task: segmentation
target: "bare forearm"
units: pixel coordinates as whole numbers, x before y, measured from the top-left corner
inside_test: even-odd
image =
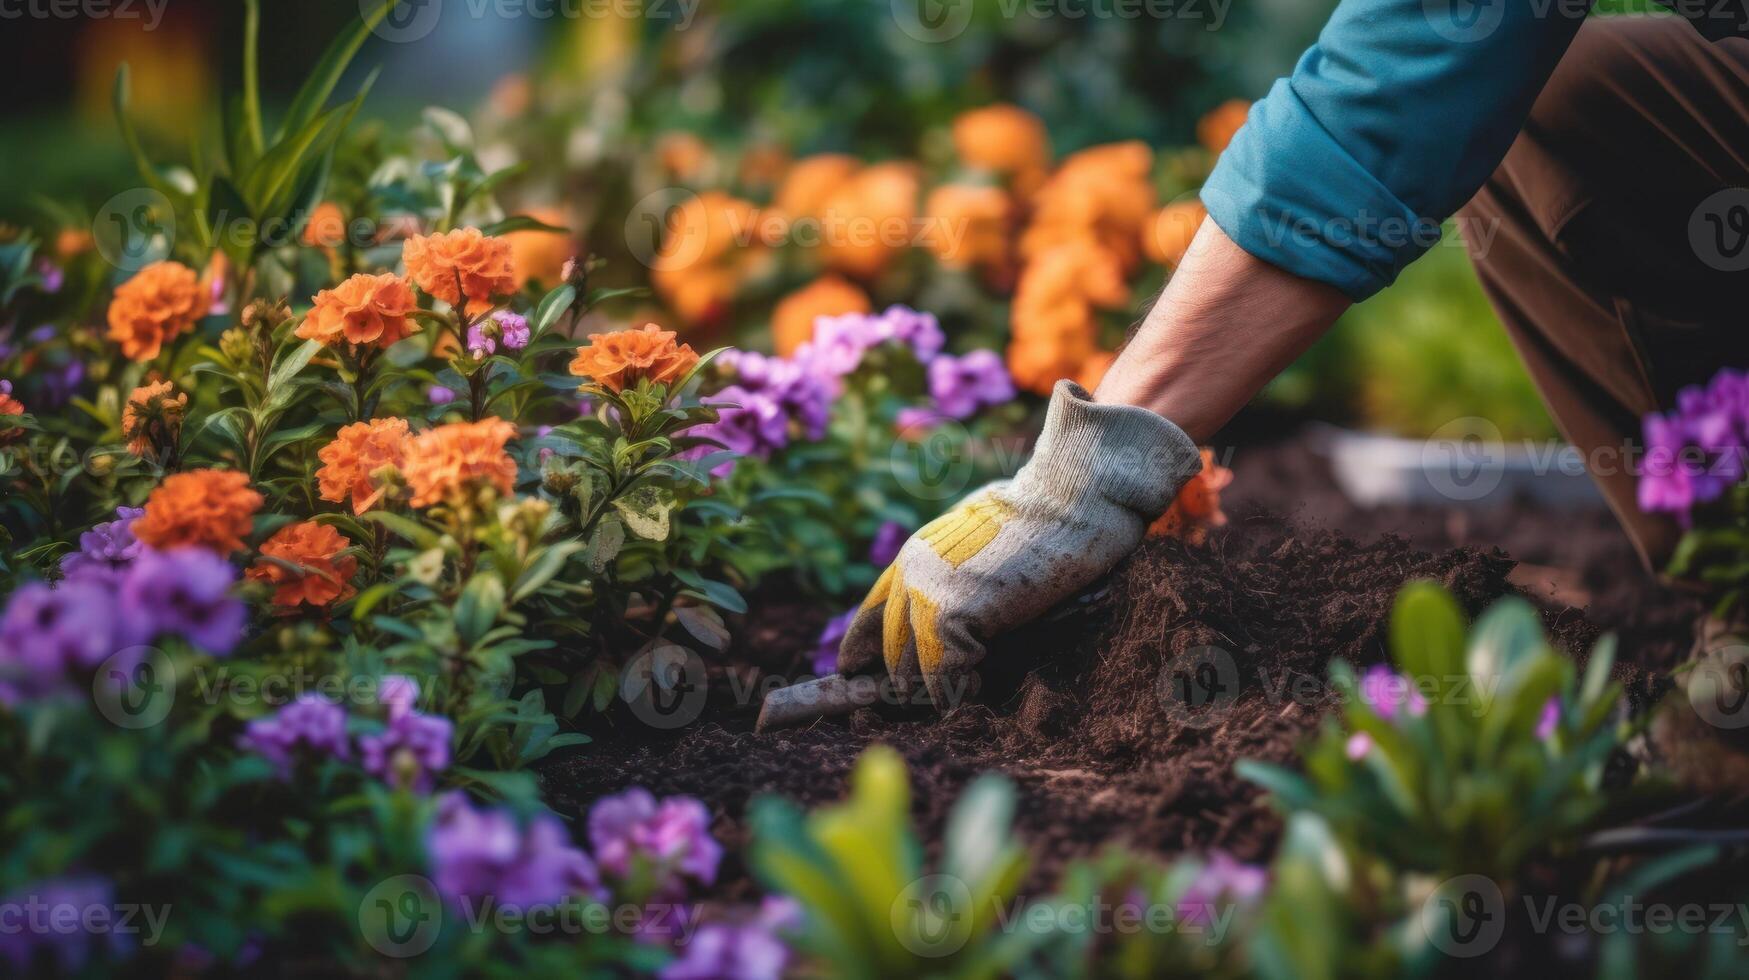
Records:
[[[1144,406],[1173,421],[1196,441],[1206,441],[1257,392],[1325,332],[1351,302],[1333,287],[1287,273],[1241,250],[1211,221],[1205,221],[1175,274],[1142,325],[1097,388],[1096,401]]]

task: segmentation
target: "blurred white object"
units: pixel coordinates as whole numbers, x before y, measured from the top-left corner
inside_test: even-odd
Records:
[[[1319,424],[1308,431],[1315,449],[1329,459],[1337,483],[1349,498],[1359,505],[1406,504],[1491,506],[1522,496],[1544,503],[1565,506],[1603,507],[1604,501],[1587,471],[1580,450],[1559,441],[1510,443],[1499,438],[1498,430],[1483,418],[1456,419],[1427,439],[1412,439],[1357,432]]]

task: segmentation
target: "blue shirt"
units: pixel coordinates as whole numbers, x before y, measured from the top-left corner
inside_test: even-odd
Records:
[[[1281,80],[1257,103],[1201,191],[1211,219],[1244,250],[1297,275],[1333,285],[1358,302],[1392,282],[1401,270],[1439,240],[1441,222],[1466,203],[1502,160],[1541,90],[1586,17],[1586,3],[1569,0],[1342,0],[1315,44],[1302,56],[1291,76]],[[1687,15],[1709,39],[1749,32],[1749,0],[1659,0]]]

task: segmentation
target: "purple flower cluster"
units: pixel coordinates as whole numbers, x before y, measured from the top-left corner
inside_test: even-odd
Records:
[[[815,320],[813,337],[796,351],[794,360],[816,376],[834,383],[855,371],[869,351],[888,343],[896,343],[906,348],[922,363],[929,363],[944,347],[945,337],[935,316],[896,304],[879,314],[849,314],[819,317]]]
[[[70,975],[83,969],[95,949],[106,948],[110,955],[118,958],[128,952],[128,936],[118,929],[119,917],[112,884],[104,877],[81,875],[44,880],[0,900],[0,908],[12,910],[4,927],[0,929],[0,960],[10,964],[9,976],[30,976],[43,967],[52,965],[52,972],[42,975]]]
[[[869,555],[869,562],[878,568],[883,568],[895,560],[900,550],[910,536],[910,531],[902,524],[890,520],[884,522],[877,530],[872,540]]]
[[[1428,706],[1425,696],[1416,688],[1411,679],[1382,664],[1375,664],[1361,677],[1358,688],[1360,699],[1384,719],[1394,722],[1403,717],[1420,717],[1426,713]],[[1355,732],[1348,739],[1345,750],[1350,759],[1358,760],[1369,753],[1373,744],[1371,736],[1365,732]]]
[[[1706,386],[1692,385],[1678,392],[1676,408],[1672,412],[1647,414],[1642,422],[1647,451],[1639,475],[1638,500],[1641,511],[1673,513],[1684,528],[1691,525],[1693,507],[1715,500],[1747,474],[1745,455],[1749,448],[1749,373],[1727,368],[1718,372]]]
[[[971,417],[983,408],[1004,404],[1014,399],[1016,392],[1007,369],[1000,356],[992,350],[976,350],[958,357],[944,355],[929,362],[927,368],[930,392],[935,406],[943,415],[961,420]]]
[[[212,655],[227,655],[240,640],[248,616],[245,605],[230,593],[238,575],[232,565],[207,550],[190,548],[161,552],[139,546],[123,524],[132,520],[125,508],[120,519],[88,533],[80,554],[68,556],[72,572],[56,587],[31,582],[15,591],[0,618],[0,703],[10,704],[63,691],[71,674],[89,672],[119,653],[134,653],[125,669],[148,655],[144,646],[162,635],[176,635]]]
[[[1208,924],[1220,916],[1214,915],[1221,899],[1247,906],[1261,898],[1268,885],[1268,874],[1263,868],[1238,861],[1221,850],[1211,853],[1196,877],[1179,897],[1175,910],[1181,922],[1191,924]]]
[[[404,782],[417,792],[429,792],[435,776],[450,764],[453,724],[445,717],[420,713],[413,709],[420,694],[417,681],[399,674],[385,678],[379,691],[379,700],[388,708],[387,725],[383,731],[359,738],[361,761],[366,771],[391,784]]]
[[[790,951],[777,934],[800,927],[801,907],[792,899],[776,896],[766,897],[752,920],[743,924],[712,923],[702,926],[691,939],[682,946],[680,956],[662,968],[658,974],[659,980],[779,980],[790,962]]]
[[[500,311],[468,327],[466,347],[469,353],[477,357],[486,357],[495,353],[499,342],[508,350],[522,350],[530,342],[531,332],[526,318],[511,311]],[[492,325],[493,329],[488,329],[488,324]]]
[[[351,756],[347,732],[347,714],[341,706],[317,694],[305,693],[272,715],[250,721],[238,742],[239,747],[259,754],[274,764],[283,778],[288,778],[300,755],[328,756],[345,760]]]
[[[522,910],[576,898],[604,901],[608,898],[595,865],[583,851],[571,844],[559,819],[542,814],[521,827],[509,811],[472,808],[464,794],[456,790],[440,797],[436,819],[425,837],[436,889],[456,909],[475,907],[488,899],[507,909]]]
[[[687,435],[709,438],[739,456],[768,458],[773,451],[786,447],[795,433],[816,441],[826,433],[832,389],[824,378],[807,370],[802,362],[743,351],[729,351],[720,356],[717,364],[734,372],[735,381],[709,398],[711,403],[719,406],[719,420],[690,428]],[[702,447],[684,454],[689,458],[699,458],[714,450]],[[733,467],[733,460],[716,467],[716,475],[724,475]]]
[[[602,868],[622,880],[633,878],[648,882],[652,896],[674,896],[684,892],[683,876],[705,886],[714,883],[723,848],[709,833],[709,813],[697,799],[675,796],[659,802],[643,787],[634,787],[622,793],[600,799],[592,806],[588,818],[589,839]]]
[[[819,636],[813,657],[812,667],[815,674],[819,676],[826,676],[835,673],[839,649],[858,610],[855,606],[843,613],[829,620]]]

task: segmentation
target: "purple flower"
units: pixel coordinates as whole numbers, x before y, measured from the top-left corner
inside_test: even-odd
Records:
[[[417,706],[421,691],[419,683],[416,679],[402,675],[385,675],[378,684],[377,701],[386,707],[388,720],[392,722],[413,714]]]
[[[496,321],[500,329],[501,339],[506,348],[516,350],[524,349],[530,341],[531,333],[528,323],[525,317],[510,311],[501,311],[493,315],[492,319]]]
[[[919,362],[928,363],[940,352],[946,340],[935,316],[896,304],[880,314],[849,314],[821,317],[816,320],[813,338],[796,351],[795,361],[815,376],[833,383],[857,370],[867,352],[891,341],[905,347]]]
[[[902,438],[911,439],[920,439],[932,429],[947,420],[947,416],[932,408],[917,406],[907,406],[898,411],[895,421],[895,427]]]
[[[1239,905],[1249,905],[1261,898],[1268,884],[1267,872],[1263,868],[1237,861],[1224,852],[1214,851],[1196,877],[1180,896],[1176,904],[1176,911],[1181,921],[1186,923],[1207,924],[1220,916],[1214,915],[1218,902],[1224,898]]]
[[[664,966],[658,973],[659,980],[780,980],[789,962],[789,949],[767,926],[757,923],[742,925],[712,923],[700,927],[690,940],[680,947],[680,957]]]
[[[55,294],[61,290],[65,281],[64,271],[58,266],[46,258],[38,260],[37,267],[37,273],[41,283],[41,291],[47,294]]]
[[[1691,526],[1693,507],[1719,498],[1729,486],[1744,478],[1746,471],[1745,453],[1749,451],[1749,376],[1738,370],[1723,369],[1705,386],[1689,386],[1678,393],[1676,408],[1669,413],[1650,413],[1642,420],[1647,452],[1641,468],[1638,490],[1639,505],[1644,512],[1672,512],[1683,527]]]
[[[164,552],[143,548],[121,583],[116,601],[133,641],[141,644],[164,632],[178,635],[209,654],[226,655],[240,642],[247,617],[246,606],[230,593],[237,576],[236,569],[221,557],[203,548],[178,548]]]
[[[307,750],[306,754],[325,755],[340,759],[350,759],[346,712],[341,706],[314,693],[306,693],[274,714],[251,721],[238,741],[239,747],[259,754],[274,764],[283,778],[289,778],[300,748]]]
[[[1409,678],[1399,674],[1382,664],[1372,666],[1362,677],[1359,686],[1360,698],[1386,720],[1395,720],[1401,711],[1410,716],[1418,717],[1426,713],[1427,703],[1425,696],[1413,685]]]
[[[43,880],[0,899],[0,908],[10,911],[0,931],[0,959],[11,963],[11,975],[23,976],[34,975],[33,969],[53,964],[53,975],[70,975],[84,968],[93,950],[106,948],[112,956],[120,957],[128,951],[128,936],[116,927],[119,917],[112,884],[108,880],[91,874]]]
[[[1555,734],[1561,719],[1560,703],[1558,697],[1550,697],[1545,703],[1541,711],[1535,730],[1536,737],[1540,740],[1547,740]]]
[[[813,659],[813,670],[816,675],[823,676],[835,673],[839,649],[851,623],[859,610],[854,607],[844,613],[829,620],[819,636]]]
[[[26,584],[14,592],[0,620],[0,703],[9,704],[58,690],[71,670],[92,670],[117,651],[113,595],[108,588],[89,582],[70,582],[55,590],[40,582]]]
[[[989,350],[977,350],[959,357],[943,356],[930,361],[927,369],[931,395],[939,412],[956,419],[969,418],[982,408],[1006,403],[1015,397],[1015,391],[1008,372],[999,355]]]
[[[1351,733],[1345,744],[1344,749],[1346,757],[1352,761],[1359,761],[1370,753],[1373,743],[1371,735],[1363,731]]]
[[[941,351],[945,343],[945,337],[934,314],[917,311],[903,305],[893,305],[876,318],[879,325],[876,330],[882,341],[894,340],[909,348],[919,361],[927,363]]]
[[[508,811],[474,809],[460,791],[453,791],[439,798],[437,815],[425,838],[436,888],[457,909],[489,898],[514,911],[580,897],[603,902],[609,895],[602,886],[596,866],[584,852],[571,844],[560,821],[550,815],[537,816],[523,829]]]
[[[501,311],[468,328],[466,345],[469,353],[477,357],[486,357],[496,352],[497,341],[501,340],[507,349],[518,350],[526,347],[530,338],[530,331],[525,317],[508,311]]]
[[[643,787],[634,787],[622,793],[600,799],[591,808],[588,819],[589,837],[602,868],[623,879],[631,876],[635,867],[650,874],[657,883],[653,890],[660,895],[679,889],[678,877],[684,875],[703,885],[713,884],[723,848],[709,833],[709,815],[702,803],[689,797],[670,797],[658,803]]]
[[[897,522],[888,520],[884,522],[877,530],[871,543],[869,553],[869,561],[877,567],[884,567],[890,564],[897,556],[901,548],[909,538],[910,532],[905,526]]]
[[[454,402],[457,396],[455,390],[443,385],[430,385],[425,392],[429,404],[436,406],[446,405]]]
[[[115,586],[138,557],[144,546],[133,536],[132,523],[143,514],[143,508],[117,507],[115,519],[95,526],[81,534],[79,551],[70,553],[62,558],[60,567],[64,577],[69,580],[82,580]]]

